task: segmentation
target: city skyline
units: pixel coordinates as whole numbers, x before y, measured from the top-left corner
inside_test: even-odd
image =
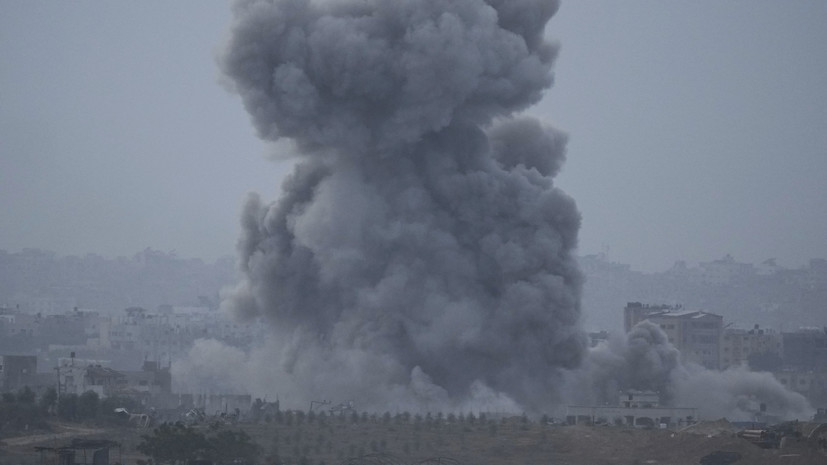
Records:
[[[531,112],[569,134],[567,157],[557,184],[576,201],[583,218],[578,254],[606,253],[609,259],[642,271],[663,271],[680,259],[694,264],[731,255],[740,262],[759,263],[773,257],[784,267],[795,268],[827,255],[827,213],[820,204],[827,196],[827,184],[822,175],[827,163],[827,65],[822,57],[827,9],[823,2],[680,4],[564,2],[545,32],[562,46],[554,68],[556,82]],[[5,222],[0,249],[42,248],[66,255],[130,256],[147,247],[210,260],[231,254],[240,231],[238,219],[246,192],[255,191],[272,201],[290,167],[289,144],[268,145],[257,139],[238,98],[221,87],[214,57],[228,31],[231,10],[225,2],[117,5],[24,2],[0,4],[0,82],[2,89],[0,111],[0,216]]]

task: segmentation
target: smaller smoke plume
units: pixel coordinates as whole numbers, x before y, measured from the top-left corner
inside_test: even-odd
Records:
[[[699,418],[708,419],[724,417],[737,420],[751,419],[763,403],[767,414],[785,419],[809,418],[814,410],[802,395],[788,390],[769,373],[750,372],[743,367],[721,371],[710,370],[692,363],[681,363],[679,351],[669,342],[666,334],[657,325],[643,320],[626,335],[613,337],[605,344],[590,350],[581,369],[572,372],[568,387],[572,403],[583,405],[596,405],[615,404],[620,390],[643,390],[659,392],[664,405],[682,407],[697,407]]]
[[[329,353],[307,344],[303,349],[302,359],[310,358],[314,363],[325,364],[325,370],[318,370],[312,365],[296,364],[296,354],[272,341],[246,352],[213,339],[199,339],[185,355],[173,361],[172,370],[175,391],[190,393],[250,394],[256,397],[273,399],[278,397],[287,408],[304,408],[311,399],[355,400],[359,409],[410,411],[433,411],[438,410],[461,411],[520,412],[523,408],[510,397],[487,386],[481,382],[473,382],[469,388],[469,395],[460,401],[453,400],[445,389],[435,384],[431,377],[417,366],[408,374],[390,357],[380,357],[375,354],[355,349],[334,354]],[[291,374],[260,368],[273,363],[294,363]],[[337,386],[336,397],[330,397],[329,385]],[[389,372],[394,375],[396,382],[388,383]],[[354,378],[351,373],[358,370],[360,377]],[[365,404],[364,399],[373,397],[373,401]]]
[[[248,355],[243,351],[219,341],[210,339],[198,339],[184,356],[175,360],[171,367],[174,392],[191,393],[211,393],[232,394],[247,393],[248,388],[246,381],[245,373],[239,373],[239,367],[243,372],[248,360]],[[238,367],[234,370],[229,370],[230,367]],[[227,375],[234,372],[234,376]]]
[[[750,419],[752,414],[758,410],[763,403],[766,408],[766,414],[786,420],[811,418],[815,410],[802,395],[789,390],[778,381],[770,372],[752,372],[744,368],[735,368],[720,372],[705,369],[696,365],[688,365],[683,372],[674,373],[673,384],[676,390],[676,398],[683,405],[698,406],[701,418],[725,417],[739,419]]]
[[[666,403],[672,395],[671,374],[681,368],[678,350],[668,342],[668,337],[659,327],[647,321],[643,321],[624,336],[613,335],[606,344],[590,350],[582,367],[573,372],[575,388],[569,396],[573,402],[582,405],[602,405],[617,401],[618,390],[648,390],[660,392]]]

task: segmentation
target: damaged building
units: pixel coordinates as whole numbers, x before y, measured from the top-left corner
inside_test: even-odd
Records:
[[[624,310],[624,328],[627,333],[637,324],[642,321],[647,320],[659,326],[667,335],[670,343],[680,350],[682,362],[693,362],[710,369],[719,369],[721,365],[719,356],[721,338],[723,331],[723,316],[715,314],[696,310],[687,310],[679,306],[657,305],[645,305],[638,302],[629,302]]]
[[[668,407],[660,405],[660,396],[657,392],[629,390],[619,393],[616,405],[606,406],[567,406],[567,424],[578,424],[583,423],[654,428],[652,427],[680,427],[694,423],[697,419],[697,409],[688,407]]]

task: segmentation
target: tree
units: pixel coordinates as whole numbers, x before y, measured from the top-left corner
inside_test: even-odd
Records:
[[[17,402],[25,404],[35,404],[35,393],[27,385],[18,391],[17,396]]]
[[[64,420],[74,421],[77,417],[77,412],[78,396],[75,394],[63,394],[57,400],[57,412],[59,417]]]
[[[57,398],[57,392],[54,387],[49,387],[43,394],[39,399],[38,403],[42,411],[49,412],[53,409],[56,404]]]
[[[174,463],[178,461],[184,461],[206,455],[209,445],[204,435],[193,428],[178,422],[173,424],[165,423],[154,429],[151,435],[141,435],[142,442],[135,448],[140,452],[151,457],[158,463]]]
[[[82,420],[95,418],[97,416],[99,400],[99,396],[96,392],[89,390],[80,395],[77,402],[77,418]]]
[[[137,450],[146,455],[150,456],[158,463],[174,463],[178,461],[185,462],[192,459],[203,458],[219,463],[232,463],[237,460],[241,460],[245,462],[255,462],[261,452],[261,448],[253,442],[250,436],[245,431],[218,430],[208,437],[196,429],[179,422],[174,424],[165,423],[154,429],[151,435],[141,435],[142,442],[137,446]]]
[[[32,426],[42,426],[45,424],[42,411],[35,402],[35,397],[33,392],[29,387],[24,387],[16,394],[9,392],[3,393],[0,403],[0,429],[6,429],[11,431],[24,430]]]
[[[214,437],[208,438],[211,448],[208,455],[211,459],[219,463],[231,463],[236,460],[241,459],[246,462],[255,462],[261,451],[260,447],[252,441],[251,437],[245,432],[241,430],[237,431],[223,430],[217,432]]]

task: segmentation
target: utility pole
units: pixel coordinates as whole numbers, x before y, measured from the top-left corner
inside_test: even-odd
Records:
[[[55,406],[55,411],[56,415],[59,411],[59,407],[61,394],[60,367],[60,362],[58,358],[58,364],[55,368],[57,376],[57,387],[56,392],[57,394]]]

